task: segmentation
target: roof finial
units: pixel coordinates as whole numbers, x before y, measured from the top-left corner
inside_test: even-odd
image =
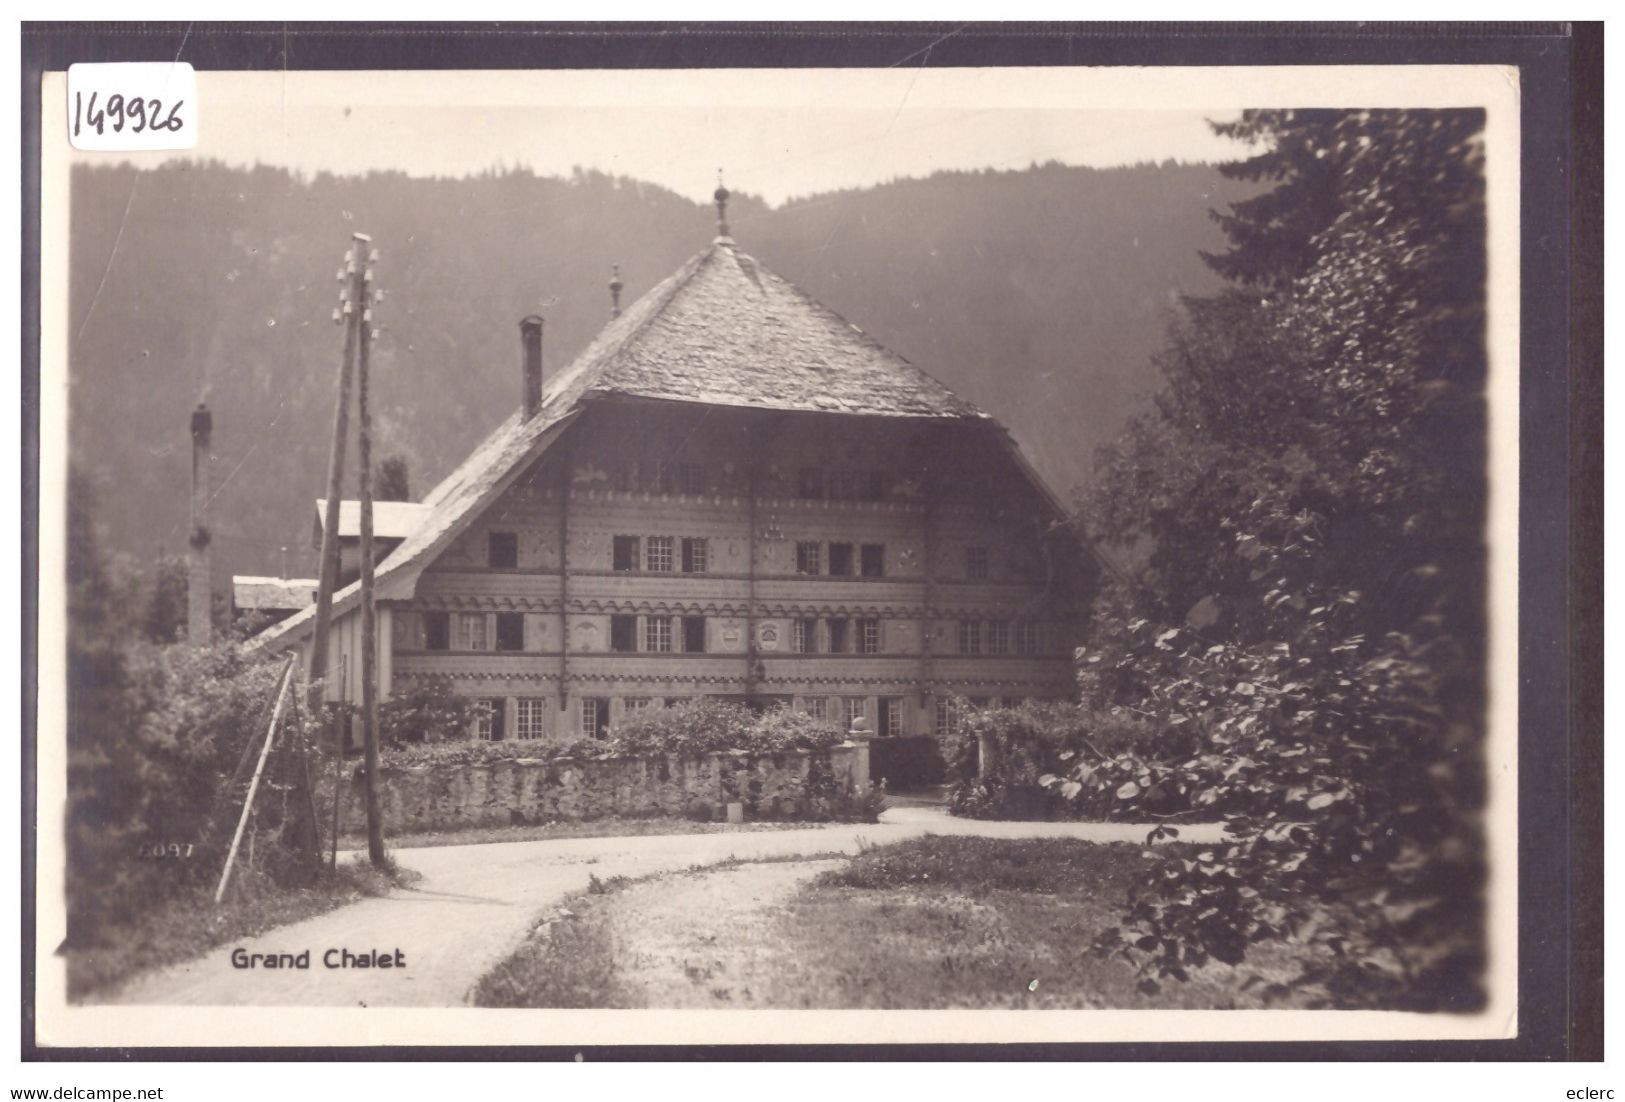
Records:
[[[612,299],[612,318],[618,318],[621,312],[620,299],[623,284],[620,278],[618,264],[612,266],[612,279],[608,285]]]
[[[730,197],[730,193],[723,183],[722,170],[719,166],[718,173],[718,186],[714,194],[718,215],[717,221],[719,238],[730,238],[730,232],[726,217],[727,204]]]

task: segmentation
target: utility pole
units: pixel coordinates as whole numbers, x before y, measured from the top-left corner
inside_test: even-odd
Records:
[[[358,404],[359,439],[358,456],[360,491],[360,555],[363,734],[365,762],[364,787],[370,863],[381,867],[387,864],[378,796],[379,761],[376,620],[374,573],[371,429],[369,394],[369,355],[372,332],[371,298],[373,273],[370,264],[378,255],[367,247],[365,235],[357,234],[357,253],[366,248],[367,256],[360,258],[354,285],[355,314],[352,323],[357,330],[359,343]]]
[[[352,293],[353,287],[362,285],[358,252],[371,242],[365,235],[357,233],[338,275],[339,282],[345,286],[334,314],[335,323],[345,324],[344,348],[338,383],[338,393],[331,450],[324,522],[320,553],[319,582],[308,684],[310,714],[317,717],[328,714],[325,704],[333,594],[336,587],[339,559],[338,527],[342,494],[342,474],[347,443],[351,383],[356,355],[358,329],[354,323],[359,307]],[[341,732],[335,741],[341,755],[344,740]]]
[[[187,641],[193,646],[209,646],[212,640],[211,531],[208,522],[210,487],[212,416],[205,403],[200,402],[191,416],[190,428],[193,444],[193,489],[191,511],[192,529],[189,542],[187,599],[188,609]]]

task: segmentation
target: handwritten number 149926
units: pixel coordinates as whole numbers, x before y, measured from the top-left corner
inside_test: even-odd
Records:
[[[176,101],[170,108],[166,117],[162,115],[163,106],[159,98],[127,97],[116,93],[108,96],[103,106],[97,106],[97,93],[92,91],[86,103],[83,92],[76,92],[73,131],[76,137],[80,135],[82,125],[93,127],[99,135],[107,124],[116,132],[122,132],[127,124],[132,133],[162,130],[173,132],[180,131],[184,124],[178,113],[184,101]]]

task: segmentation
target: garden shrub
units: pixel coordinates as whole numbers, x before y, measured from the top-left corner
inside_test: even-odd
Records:
[[[121,675],[116,683],[98,685],[94,709],[70,705],[67,821],[68,933],[70,944],[93,944],[105,929],[219,875],[240,806],[242,785],[227,785],[247,750],[252,753],[266,734],[282,663],[254,661],[233,643],[207,648],[134,643],[123,650]],[[292,777],[283,774],[294,758],[273,752],[254,821],[261,828],[279,826]],[[261,871],[281,882],[298,874],[274,844],[258,846]],[[191,846],[188,857],[144,857],[153,846]]]
[[[987,819],[1144,819],[1146,802],[1129,807],[1106,799],[1082,798],[1082,792],[1049,783],[1055,775],[1083,766],[1136,775],[1162,771],[1194,746],[1195,736],[1178,725],[1159,724],[1121,708],[1090,709],[1068,702],[1027,701],[1014,708],[972,708],[960,702],[946,743],[951,778],[950,808],[957,816]],[[1175,786],[1163,785],[1148,802],[1158,816],[1167,817],[1192,810],[1187,795]],[[979,776],[978,743],[985,739],[993,752],[985,775]]]
[[[714,752],[737,751],[766,754],[827,749],[844,741],[844,734],[834,724],[782,706],[757,715],[742,705],[703,698],[664,708],[648,708],[633,714],[611,728],[607,742],[610,754],[617,756],[649,756],[670,755],[691,757]]]
[[[538,740],[477,741],[463,736],[425,741],[406,741],[387,746],[383,754],[386,765],[474,764],[517,760],[596,759],[620,757],[696,757],[711,753],[735,751],[757,755],[826,750],[845,738],[835,725],[784,707],[757,715],[741,705],[702,699],[671,707],[646,709],[621,720],[604,739],[583,738],[567,743]],[[450,715],[452,708],[438,704],[438,690],[425,697],[434,710],[414,708],[402,714]]]
[[[1142,963],[1149,980],[1184,977],[1209,958],[1239,964],[1252,942],[1299,936],[1331,950],[1330,961],[1307,967],[1294,983],[1316,989],[1323,1005],[1470,1009],[1478,1000],[1475,978],[1483,960],[1475,938],[1483,870],[1470,812],[1482,799],[1484,779],[1469,724],[1450,722],[1440,704],[1465,662],[1452,637],[1392,632],[1375,641],[1341,627],[1358,599],[1349,594],[1300,612],[1301,626],[1288,642],[1251,645],[1208,642],[1187,629],[1162,629],[1137,619],[1126,623],[1084,668],[1129,662],[1158,681],[1158,696],[1143,703],[1163,709],[1167,721],[1203,714],[1212,729],[1202,744],[1180,759],[1134,768],[1075,759],[1058,775],[1041,778],[1047,789],[1071,801],[1113,805],[1120,817],[1146,818],[1157,786],[1175,789],[1204,816],[1222,816],[1232,841],[1165,867],[1134,900],[1121,927],[1108,931],[1097,947]],[[1101,691],[1096,675],[1085,673],[1086,691]]]
[[[478,706],[474,699],[456,693],[451,679],[443,676],[416,678],[378,707],[380,746],[387,747],[461,739],[466,737]]]
[[[539,740],[514,740],[484,741],[463,737],[450,740],[405,743],[387,747],[380,752],[384,769],[436,765],[474,765],[523,760],[542,760],[597,758],[612,756],[609,743],[603,740],[581,739],[566,744]]]

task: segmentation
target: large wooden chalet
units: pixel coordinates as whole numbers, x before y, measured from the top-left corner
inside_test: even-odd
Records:
[[[705,695],[757,704],[788,703],[846,725],[861,715],[876,734],[929,734],[945,725],[950,701],[1068,697],[1074,684],[1071,654],[1094,573],[1051,496],[1003,428],[939,383],[739,250],[726,230],[724,190],[718,194],[720,234],[711,245],[614,319],[568,369],[543,376],[541,319],[521,322],[522,406],[411,511],[409,531],[391,531],[377,574],[380,697],[436,675],[489,704],[475,738],[565,740],[600,735],[630,711]],[[328,697],[360,697],[359,589],[352,583],[335,596]],[[271,628],[256,641],[275,650],[309,646],[315,611],[308,608]]]

